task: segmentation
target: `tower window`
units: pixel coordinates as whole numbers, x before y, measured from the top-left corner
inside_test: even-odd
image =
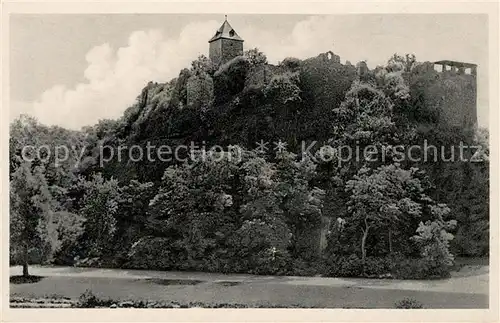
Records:
[[[230,30],[229,32],[229,36],[232,37],[236,34],[235,33],[234,30]]]

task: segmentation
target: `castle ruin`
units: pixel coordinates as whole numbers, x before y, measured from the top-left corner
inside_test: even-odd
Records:
[[[469,63],[448,60],[434,61],[434,68],[438,73],[439,77],[439,81],[436,86],[442,89],[441,105],[441,119],[449,124],[453,126],[471,129],[477,126],[477,65]]]

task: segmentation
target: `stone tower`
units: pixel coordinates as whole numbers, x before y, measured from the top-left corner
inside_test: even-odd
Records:
[[[243,54],[243,44],[244,40],[240,37],[227,21],[227,15],[225,20],[221,27],[217,30],[215,34],[209,41],[209,57],[214,64],[218,65],[223,64],[234,58]]]

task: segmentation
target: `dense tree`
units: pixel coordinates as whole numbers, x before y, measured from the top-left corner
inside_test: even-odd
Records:
[[[453,265],[454,257],[449,250],[449,242],[455,237],[448,231],[452,231],[455,227],[457,222],[454,220],[445,221],[444,218],[449,214],[450,210],[446,205],[442,204],[431,206],[431,212],[434,218],[425,222],[426,223],[420,222],[416,232],[418,234],[410,238],[417,243],[425,260],[438,268],[445,266],[449,266]]]
[[[257,48],[253,48],[248,50],[244,52],[244,55],[248,60],[252,66],[255,66],[267,64],[267,59],[266,55]]]
[[[30,162],[34,166],[43,166],[45,178],[49,186],[56,185],[62,187],[67,187],[76,180],[79,170],[82,166],[83,157],[85,157],[88,141],[84,133],[77,131],[69,130],[56,126],[49,127],[41,124],[34,118],[26,115],[22,115],[11,123],[10,128],[9,148],[10,160],[10,173],[13,174],[18,166],[24,161]]]
[[[194,268],[207,257],[214,260],[218,258],[212,253],[217,251],[217,247],[224,246],[227,238],[234,230],[235,212],[232,197],[236,189],[234,183],[237,178],[238,163],[235,158],[227,158],[216,153],[212,155],[207,153],[207,157],[196,159],[193,163],[170,167],[166,170],[157,194],[151,201],[149,212],[148,227],[153,231],[153,235],[168,238],[171,243],[170,250],[178,255],[178,261],[189,267]]]
[[[211,76],[215,72],[216,68],[212,61],[204,55],[200,55],[197,59],[191,63],[191,71],[193,75],[206,74],[210,75]]]
[[[85,219],[83,236],[86,251],[83,256],[94,258],[101,257],[110,253],[114,235],[117,230],[117,219],[116,219],[120,194],[117,180],[106,180],[99,174],[95,174],[91,180],[81,179],[79,184],[82,188],[84,192],[82,207],[79,212]]]
[[[283,210],[286,221],[292,233],[292,252],[295,257],[308,258],[314,258],[318,253],[317,239],[311,239],[315,231],[320,227],[325,191],[317,187],[310,185],[317,176],[316,166],[312,160],[308,158],[299,158],[295,154],[287,152],[278,152],[276,161],[277,177],[278,181],[277,190],[281,198],[281,209]]]
[[[391,254],[393,250],[392,231],[396,231],[399,226],[408,226],[412,219],[421,218],[422,206],[419,202],[422,198],[423,188],[418,178],[414,178],[413,174],[417,170],[403,170],[397,165],[382,166],[373,172],[366,168],[362,168],[354,178],[347,182],[346,189],[351,192],[348,204],[349,220],[360,224],[361,235],[361,251],[364,267],[367,253],[366,244],[369,233],[375,230],[375,234],[382,235],[386,232],[388,233],[388,249]]]
[[[28,266],[30,261],[30,253],[35,253],[35,257],[43,261],[50,257],[53,247],[50,243],[54,235],[52,224],[52,199],[47,182],[44,175],[44,169],[40,166],[33,167],[31,163],[22,161],[11,177],[10,186],[10,245],[11,261],[22,264],[23,268],[23,276],[29,276]]]
[[[166,171],[159,191],[151,201],[148,213],[147,225],[150,237],[146,240],[169,245],[168,259],[172,259],[161,264],[161,268],[176,268],[206,270],[255,272],[283,272],[289,265],[291,252],[296,256],[301,256],[296,251],[300,246],[296,237],[307,239],[303,234],[308,228],[317,226],[321,212],[322,191],[309,185],[309,181],[314,175],[314,166],[311,161],[301,163],[294,154],[283,154],[277,159],[277,163],[270,163],[256,153],[234,146],[231,151],[223,152],[203,151],[193,157],[192,161],[183,165],[169,167]],[[138,255],[138,249],[149,254],[154,251],[146,251],[143,238],[133,248],[132,256]],[[132,262],[137,266],[141,266],[139,259],[135,258]]]
[[[443,204],[435,204],[425,193],[425,187],[419,178],[417,169],[403,170],[397,164],[382,166],[373,171],[363,167],[354,178],[347,182],[346,188],[351,194],[348,205],[349,216],[346,220],[348,225],[351,220],[362,232],[360,245],[362,258],[363,270],[365,271],[367,252],[367,238],[370,233],[383,237],[387,231],[388,250],[391,255],[394,247],[392,235],[398,232],[399,238],[396,245],[398,250],[409,256],[409,250],[403,250],[409,239],[408,230],[415,230],[419,235],[412,239],[420,243],[423,257],[430,257],[429,261],[435,263],[437,257],[442,261],[442,266],[450,266],[453,259],[448,248],[448,241],[452,240],[453,236],[445,230],[452,230],[456,222],[445,222],[445,218],[449,213],[449,208]],[[416,223],[420,223],[417,229]]]

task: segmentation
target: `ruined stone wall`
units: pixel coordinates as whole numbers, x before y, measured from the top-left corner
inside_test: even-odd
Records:
[[[434,68],[432,63],[427,62],[421,65],[420,68],[408,75],[412,92],[413,100],[419,100],[422,105],[418,109],[425,109],[428,111],[435,111],[439,123],[447,124],[448,126],[472,129],[477,123],[477,82],[475,72],[456,68],[449,68],[445,70]],[[418,93],[419,98],[415,97]]]
[[[277,74],[277,67],[269,64],[263,64],[265,65],[260,65],[252,67],[249,72],[246,78],[245,83],[245,88],[262,88],[266,86],[270,81],[273,75]]]
[[[302,136],[305,138],[330,138],[334,136],[332,124],[335,124],[334,116],[331,112],[333,108],[338,108],[343,100],[352,83],[356,78],[356,69],[352,66],[343,65],[333,59],[329,60],[325,60],[323,56],[307,59],[301,62],[300,67],[300,75],[302,94],[305,108],[304,109],[308,114],[302,117],[308,119],[303,121],[303,124],[313,125],[308,128],[303,130]]]
[[[470,129],[477,124],[477,95],[476,76],[465,74],[459,74],[454,71],[449,71],[439,73],[439,77],[436,85],[438,94],[442,96],[440,104],[441,110],[441,120],[455,127],[462,127]]]

